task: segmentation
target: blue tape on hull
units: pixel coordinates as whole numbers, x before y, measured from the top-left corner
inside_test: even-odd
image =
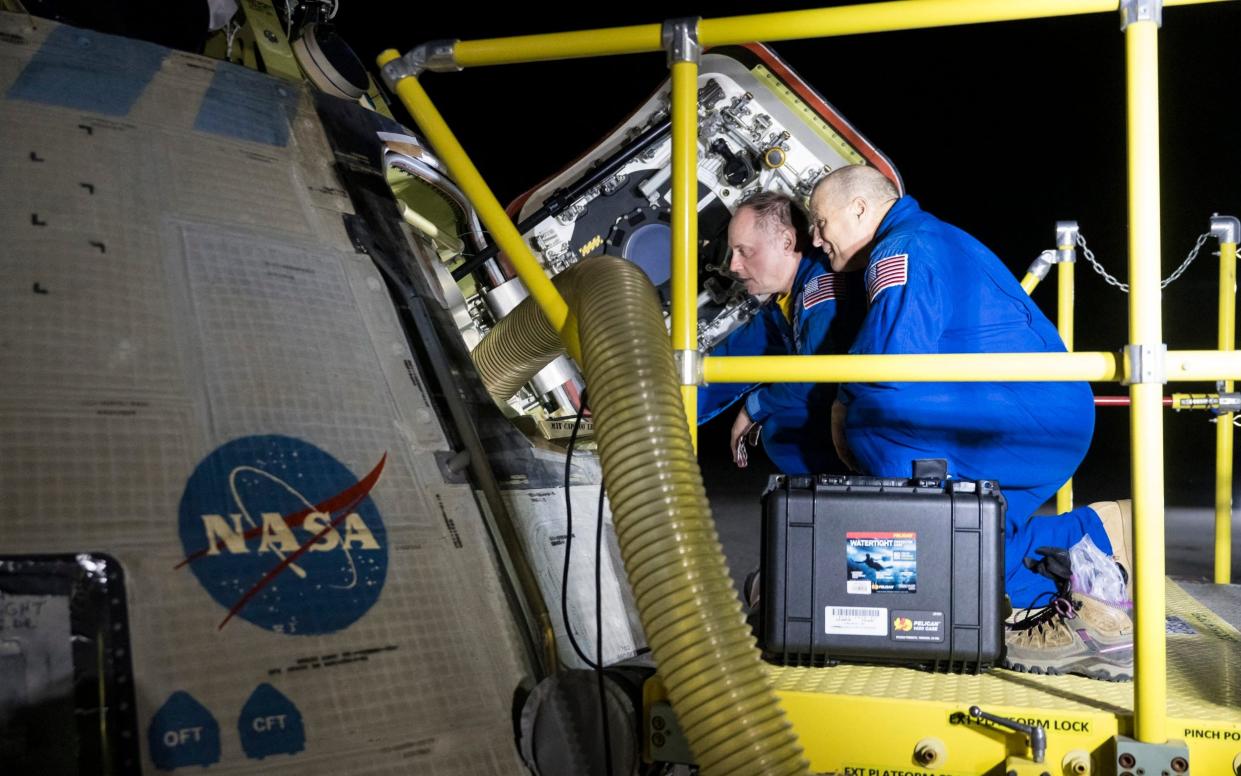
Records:
[[[272,77],[229,64],[220,64],[203,100],[194,125],[196,130],[231,138],[251,141],[279,147],[287,146],[289,137],[289,123],[296,114],[299,92],[294,85],[282,82]]]
[[[7,97],[113,116],[127,115],[159,69],[169,50],[157,45],[66,26],[58,26],[53,30],[8,91]]]

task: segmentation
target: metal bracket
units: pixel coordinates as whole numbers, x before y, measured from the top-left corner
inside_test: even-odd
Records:
[[[407,77],[417,77],[427,70],[435,72],[457,72],[462,70],[455,60],[455,45],[460,41],[454,40],[437,40],[420,44],[397,59],[383,66],[381,70],[382,78],[389,89],[395,90],[395,83]]]
[[[679,380],[681,385],[703,385],[703,366],[702,355],[699,350],[674,350],[674,360]]]
[[[1122,351],[1122,385],[1130,385],[1142,383],[1152,383],[1167,384],[1166,361],[1167,345],[1162,344],[1148,345],[1129,344]]]
[[[1163,0],[1120,0],[1121,30],[1125,30],[1129,25],[1136,22],[1154,21],[1158,27],[1162,27],[1162,14]]]
[[[1182,741],[1169,741],[1163,744],[1143,743],[1124,736],[1117,735],[1113,739],[1116,749],[1116,764],[1118,776],[1134,776],[1138,774],[1184,774],[1189,773],[1189,755],[1187,745]]]
[[[1079,227],[1077,221],[1057,221],[1056,229],[1057,263],[1075,263],[1075,251],[1079,234]]]
[[[669,702],[665,701],[656,701],[650,705],[647,734],[652,760],[657,762],[680,763],[691,764],[694,759],[687,740],[679,726],[679,722]]]
[[[690,62],[699,63],[701,56],[701,48],[698,36],[698,26],[702,17],[683,17],[666,20],[663,24],[661,32],[661,44],[667,53],[668,67],[677,62]]]
[[[1231,243],[1236,244],[1241,233],[1241,222],[1235,216],[1222,216],[1215,212],[1210,219],[1210,233],[1221,243]]]

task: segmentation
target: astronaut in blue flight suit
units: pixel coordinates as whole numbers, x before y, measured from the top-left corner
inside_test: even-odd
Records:
[[[809,246],[807,217],[791,199],[779,194],[763,191],[742,202],[729,225],[730,269],[754,296],[771,295],[754,317],[713,349],[712,356],[816,354],[844,353],[865,311],[858,275],[846,276],[832,272],[825,255]],[[738,466],[746,466],[744,439],[759,430],[763,448],[776,467],[784,473],[823,473],[843,470],[826,436],[836,386],[830,384],[781,383],[746,386],[719,384],[699,388],[699,424],[704,423],[743,399],[730,435],[732,455]]]
[[[953,478],[998,480],[1007,499],[1006,588],[1015,608],[1032,607],[1056,591],[1056,582],[1027,568],[1024,558],[1039,558],[1039,547],[1070,548],[1086,535],[1105,553],[1113,553],[1113,542],[1094,508],[1082,507],[1058,516],[1031,516],[1071,476],[1089,447],[1094,425],[1093,397],[1089,385],[1078,382],[849,383],[841,385],[832,413],[832,438],[842,459],[866,475],[909,477],[913,459],[945,458]],[[870,167],[842,167],[820,181],[811,197],[811,227],[815,245],[824,248],[835,271],[863,270],[869,309],[849,352],[855,354],[1064,352],[1057,331],[994,254],[970,235],[922,211],[913,197],[900,196],[888,179]]]

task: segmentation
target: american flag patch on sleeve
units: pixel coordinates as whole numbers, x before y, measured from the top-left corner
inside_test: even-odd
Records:
[[[825,301],[836,299],[837,291],[838,276],[834,273],[827,273],[810,279],[803,288],[802,295],[802,301],[803,309],[809,309],[815,305]]]
[[[869,266],[866,272],[866,284],[869,303],[873,303],[877,296],[885,289],[892,287],[905,285],[908,279],[907,254],[900,254],[877,260]]]

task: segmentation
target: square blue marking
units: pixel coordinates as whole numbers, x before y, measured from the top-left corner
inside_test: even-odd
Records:
[[[77,109],[92,113],[116,116],[126,116],[156,73],[169,50],[153,44],[66,26],[58,26],[53,30],[8,91],[6,97]]]
[[[193,128],[204,132],[281,147],[287,146],[289,135],[289,123],[296,114],[299,91],[297,86],[257,72],[226,63],[220,63],[201,105]]]

